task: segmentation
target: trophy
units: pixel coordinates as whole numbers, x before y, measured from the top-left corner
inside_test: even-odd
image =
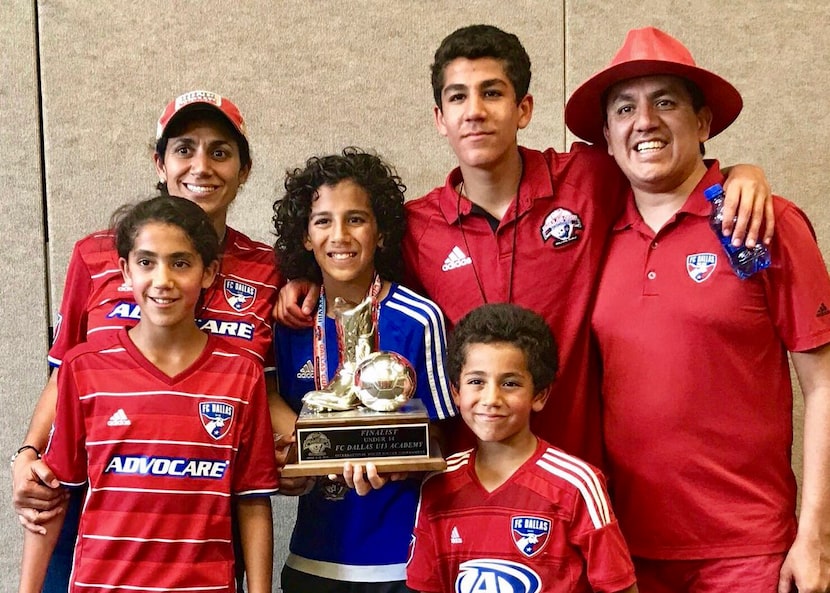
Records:
[[[346,461],[363,464],[374,463],[380,472],[428,471],[444,469],[446,465],[435,441],[431,438],[428,413],[420,399],[413,398],[416,382],[415,370],[406,358],[394,352],[374,351],[375,335],[372,297],[367,297],[362,303],[350,308],[351,303],[339,298],[335,299],[334,308],[340,357],[338,369],[328,385],[307,393],[303,398],[303,406],[296,423],[296,441],[281,474],[286,477],[340,474]]]

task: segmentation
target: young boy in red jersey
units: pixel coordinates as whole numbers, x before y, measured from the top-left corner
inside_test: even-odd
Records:
[[[448,367],[455,403],[477,441],[476,448],[449,456],[447,469],[428,478],[424,483],[407,574],[407,586],[427,592],[500,590],[503,583],[513,592],[531,593],[540,591],[562,593],[637,591],[631,558],[608,501],[603,477],[595,468],[538,438],[530,429],[530,415],[543,409],[557,369],[557,348],[545,320],[535,313],[512,304],[489,304],[473,310],[459,322],[449,344]]]

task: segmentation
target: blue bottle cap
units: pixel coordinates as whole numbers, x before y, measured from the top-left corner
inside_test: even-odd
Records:
[[[723,189],[721,184],[715,184],[704,190],[704,195],[707,200],[711,201],[723,193]]]

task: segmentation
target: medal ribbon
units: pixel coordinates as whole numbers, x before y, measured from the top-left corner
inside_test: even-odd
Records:
[[[317,314],[313,331],[313,349],[315,386],[317,390],[325,389],[329,383],[327,365],[325,324],[326,320],[326,300],[324,287],[321,285]],[[371,297],[372,319],[375,335],[374,351],[377,351],[379,342],[378,321],[378,311],[379,307],[378,296],[382,287],[382,281],[376,272],[366,295]],[[342,364],[343,351],[339,351],[340,363]]]

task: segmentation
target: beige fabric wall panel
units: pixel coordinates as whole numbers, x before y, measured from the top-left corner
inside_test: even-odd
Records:
[[[0,451],[3,460],[17,448],[24,435],[30,411],[47,375],[44,354],[47,343],[44,240],[42,213],[40,154],[34,13],[32,1],[14,0],[0,3],[0,111],[2,122],[0,142],[4,148],[3,164],[0,168],[0,199],[3,214],[0,218],[0,233],[4,242],[3,256],[0,260],[0,346],[0,400],[4,411],[0,420]],[[0,522],[3,532],[0,556],[0,590],[11,591],[16,581],[22,536],[10,504],[11,480],[6,468],[0,474],[0,490],[3,494],[3,503],[0,507]]]
[[[255,237],[270,241],[271,203],[281,187],[285,169],[301,165],[310,154],[329,153],[350,144],[376,150],[397,166],[413,198],[441,183],[453,162],[450,150],[434,129],[429,69],[434,50],[444,36],[463,23],[490,22],[516,32],[526,43],[537,73],[531,88],[539,105],[533,125],[522,137],[528,145],[562,145],[562,3],[513,2],[508,11],[501,2],[293,2],[250,1],[235,4],[231,14],[226,2],[170,2],[153,0],[111,10],[107,5],[82,1],[40,2],[49,220],[55,229],[50,251],[54,298],[59,301],[66,264],[74,240],[104,224],[115,206],[150,193],[155,182],[150,150],[158,114],[168,99],[189,89],[204,88],[228,95],[240,106],[248,121],[254,160],[253,173],[231,213],[231,224]]]

